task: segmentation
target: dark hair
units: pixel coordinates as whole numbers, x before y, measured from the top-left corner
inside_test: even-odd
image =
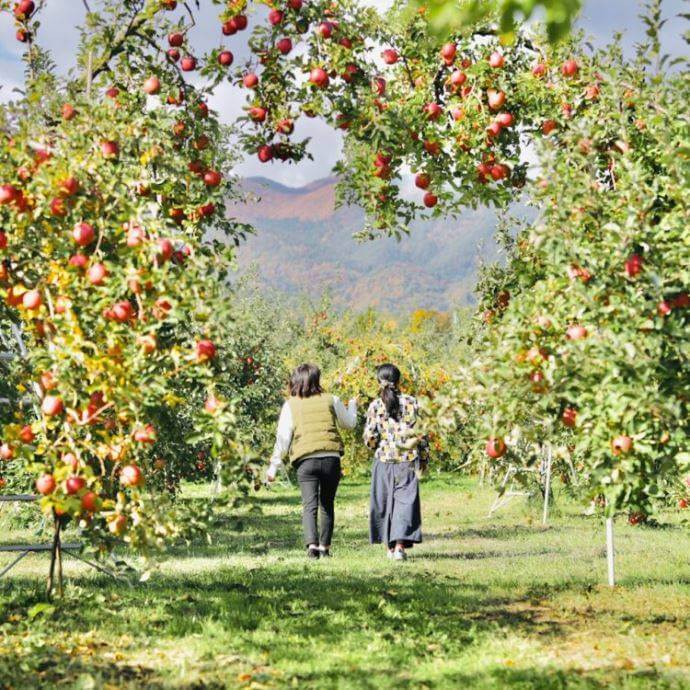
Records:
[[[400,416],[400,406],[398,385],[401,377],[401,372],[394,364],[386,363],[378,367],[376,374],[381,387],[379,395],[384,404],[386,411],[388,417],[398,421]]]
[[[308,363],[304,363],[295,368],[291,375],[289,385],[290,395],[302,398],[306,398],[323,393],[320,383],[320,370],[316,365]]]

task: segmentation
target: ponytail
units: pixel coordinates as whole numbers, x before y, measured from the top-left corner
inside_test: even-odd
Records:
[[[378,366],[377,373],[377,378],[381,386],[379,395],[385,406],[387,417],[399,422],[400,414],[400,405],[398,385],[401,377],[400,370],[394,365],[389,363]]]

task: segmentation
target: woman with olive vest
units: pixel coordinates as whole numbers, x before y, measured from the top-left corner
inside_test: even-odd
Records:
[[[357,419],[356,399],[350,400],[347,409],[337,396],[324,393],[320,384],[320,369],[312,364],[302,364],[295,369],[290,378],[290,396],[281,409],[275,446],[267,473],[267,481],[272,482],[286,454],[296,469],[302,497],[304,538],[309,558],[329,557],[334,524],[334,502],[341,475],[341,458],[344,448],[338,428],[354,429]],[[317,507],[320,513],[320,530],[317,519]]]

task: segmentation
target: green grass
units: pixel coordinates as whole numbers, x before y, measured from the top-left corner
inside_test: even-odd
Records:
[[[297,490],[275,489],[260,499],[264,514],[244,516],[240,532],[231,519],[213,535],[213,542],[168,552],[149,582],[129,586],[109,580],[70,560],[65,565],[70,580],[65,600],[29,619],[32,606],[41,601],[47,556],[31,556],[0,584],[0,688],[153,688],[504,688],[690,688],[690,535],[676,524],[654,529],[617,524],[619,587],[612,591],[605,585],[604,532],[598,520],[584,517],[560,495],[550,527],[540,526],[540,507],[518,499],[491,519],[486,516],[493,492],[467,479],[443,478],[427,481],[422,488],[426,540],[405,564],[385,560],[382,548],[367,545],[367,484],[349,479],[339,493],[334,559],[308,563],[302,554]],[[186,493],[197,500],[205,489],[189,486]],[[2,541],[27,536],[4,531]]]

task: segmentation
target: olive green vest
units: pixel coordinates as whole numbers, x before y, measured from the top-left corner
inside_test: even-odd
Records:
[[[293,436],[290,448],[290,460],[294,463],[302,457],[313,453],[324,452],[331,452],[335,455],[341,455],[344,449],[342,440],[336,426],[336,416],[334,408],[332,395],[326,394],[321,394],[306,398],[292,397],[288,399],[293,425]]]

